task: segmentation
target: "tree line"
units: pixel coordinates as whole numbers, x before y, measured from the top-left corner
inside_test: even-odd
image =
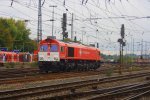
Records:
[[[31,35],[31,30],[26,27],[26,25],[25,21],[21,20],[17,20],[10,18],[0,18],[0,47],[4,47],[8,48],[9,51],[16,50],[20,50],[22,52],[33,52],[34,49],[36,49],[36,41],[33,40],[29,38],[30,33]]]

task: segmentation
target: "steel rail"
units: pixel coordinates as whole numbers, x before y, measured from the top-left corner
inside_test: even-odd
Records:
[[[121,100],[137,100],[142,97],[146,95],[149,95],[150,94],[150,90],[147,90],[147,91],[133,95],[124,99]]]
[[[46,92],[48,93],[52,93],[60,91],[62,91],[66,90],[70,92],[72,90],[88,86],[100,84],[108,82],[112,82],[117,81],[128,79],[142,77],[149,75],[150,75],[150,72],[146,72],[148,73],[141,73],[128,75],[124,75],[115,77],[111,77],[107,78],[98,79],[83,81],[71,83],[62,84],[47,86],[36,87],[30,88],[20,89],[12,90],[4,91],[0,91],[0,99],[6,100],[5,99],[19,98],[31,96],[35,96],[41,94],[41,93],[46,94]],[[47,90],[44,90],[45,89]],[[8,95],[9,94],[11,95]]]
[[[98,99],[103,100],[107,100],[108,99],[109,100],[109,98],[113,98],[121,96],[125,96],[125,94],[134,93],[132,92],[146,91],[150,89],[150,83],[149,82],[147,83],[145,85],[145,83],[141,85],[133,87],[129,87],[128,89],[128,87],[123,89],[115,90],[107,93],[96,95],[87,99],[88,100],[100,100]]]
[[[102,94],[112,92],[112,91],[121,89],[126,88],[130,88],[128,87],[132,88],[140,84],[138,83],[133,83],[135,84],[130,84],[119,86],[107,88],[100,89],[96,89],[92,90],[94,89],[87,91],[79,92],[75,92],[71,94],[67,94],[58,96],[50,97],[42,98],[41,100],[51,99],[56,100],[57,99],[58,100],[65,99],[69,100],[70,99],[76,99],[74,98],[79,99],[81,96],[83,100],[83,97],[86,99],[85,97],[91,95],[98,94]]]
[[[10,71],[11,70],[0,71],[0,81],[2,78],[2,80],[10,78],[22,77],[26,75],[26,76],[29,75],[29,76],[33,74],[32,73],[40,72],[39,71],[39,69],[27,68],[29,69],[15,69],[17,70],[14,69]]]

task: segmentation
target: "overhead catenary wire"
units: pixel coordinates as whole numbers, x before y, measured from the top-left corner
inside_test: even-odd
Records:
[[[108,5],[108,9],[104,9],[100,7],[102,2],[102,1],[96,4],[94,0],[87,0],[89,1],[85,4],[80,6],[87,7],[88,9],[89,5],[95,6],[98,10],[98,11],[105,12],[104,15],[108,17],[106,18],[109,21],[106,21],[113,24],[111,25],[110,23],[110,25],[106,23],[100,23],[105,21],[97,21],[98,25],[95,25],[94,22],[96,20],[90,22],[86,21],[82,21],[86,18],[87,18],[85,15],[78,11],[76,11],[74,10],[77,8],[72,8],[70,4],[70,2],[74,2],[75,1],[68,0],[64,0],[65,2],[65,6],[69,11],[70,12],[75,11],[75,15],[78,20],[75,21],[76,24],[82,24],[84,23],[86,28],[87,34],[88,35],[90,35],[90,33],[95,32],[96,29],[100,30],[99,31],[98,35],[103,35],[105,38],[101,39],[104,40],[106,39],[108,41],[110,40],[106,38],[109,36],[110,35],[106,33],[108,32],[109,33],[113,32],[113,34],[117,34],[120,32],[116,33],[118,30],[119,29],[117,25],[117,24],[121,23],[118,21],[120,20],[119,17],[120,17],[127,22],[129,22],[128,25],[131,24],[130,26],[134,25],[134,29],[130,27],[127,27],[126,30],[133,32],[137,32],[135,33],[140,34],[141,30],[142,32],[143,30],[148,32],[149,30],[144,28],[140,25],[136,24],[134,20],[141,19],[148,19],[148,16],[138,17],[139,16],[134,17],[126,16],[119,16],[122,14],[115,13],[110,11],[109,8],[111,3],[115,3],[115,4],[117,3],[110,0]],[[13,9],[19,13],[23,15],[22,17],[24,18],[21,19],[25,19],[27,18],[32,23],[37,21],[37,19],[29,14],[25,14],[27,13],[21,11],[21,9],[18,9],[16,10],[16,4],[20,4],[21,6],[26,7],[26,8],[35,12],[37,12],[37,1],[35,0],[30,0],[28,5],[26,2],[19,0],[14,0],[13,3],[12,9]],[[42,7],[43,13],[43,15],[47,17],[45,18],[49,18],[52,16],[48,13],[52,12],[51,10],[47,9],[47,6],[49,3],[49,1],[43,0],[44,4],[43,9]],[[61,21],[60,17],[62,16],[60,12],[58,12],[59,10],[64,11],[64,10],[59,7],[55,10],[57,10],[56,14],[57,16],[56,21],[57,19],[57,23],[61,23]],[[54,2],[57,4],[62,7],[64,6],[63,3],[63,1],[57,0]],[[46,27],[50,27],[52,26],[48,24],[48,21],[50,20],[46,19],[42,21],[45,23],[43,23]],[[76,33],[80,33],[80,31],[82,31],[79,26],[74,25],[75,29],[79,31]],[[13,15],[10,16],[13,18],[19,18],[20,16]],[[57,24],[54,27],[58,29],[62,27],[61,26]],[[88,13],[95,13],[97,12],[93,10],[89,10]],[[98,15],[90,14],[94,16],[96,15],[96,17],[97,19],[100,14],[98,14]],[[105,20],[105,19],[104,17],[100,17],[103,18],[99,20]],[[35,23],[31,26],[33,27],[37,24]],[[81,2],[80,1],[79,4],[74,4],[77,5],[81,4]],[[111,9],[115,7],[113,5]],[[46,30],[46,28],[42,29],[45,30]],[[51,2],[55,0],[50,1],[50,3]],[[84,0],[85,3],[86,0]],[[134,7],[133,7],[134,9],[136,8]],[[25,17],[23,17],[23,16],[27,16]],[[114,21],[114,23],[111,22]],[[85,8],[83,11],[84,12]],[[107,15],[106,13],[107,11]],[[92,18],[90,19],[92,20]],[[90,23],[92,22],[92,24]],[[9,17],[9,14],[8,15]],[[111,16],[112,15],[114,16]]]

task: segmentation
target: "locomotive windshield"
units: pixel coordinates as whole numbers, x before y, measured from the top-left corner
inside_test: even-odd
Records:
[[[48,45],[45,44],[40,46],[40,51],[47,52],[48,50]]]
[[[54,44],[53,43],[50,47],[50,51],[53,52],[58,52],[58,46]]]

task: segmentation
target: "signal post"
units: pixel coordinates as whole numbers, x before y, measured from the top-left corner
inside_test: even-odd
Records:
[[[118,41],[120,45],[120,61],[119,74],[122,74],[123,60],[123,46],[125,46],[124,37],[125,32],[124,25],[123,23],[121,27],[121,33],[120,31],[121,37],[122,38],[118,39]]]

